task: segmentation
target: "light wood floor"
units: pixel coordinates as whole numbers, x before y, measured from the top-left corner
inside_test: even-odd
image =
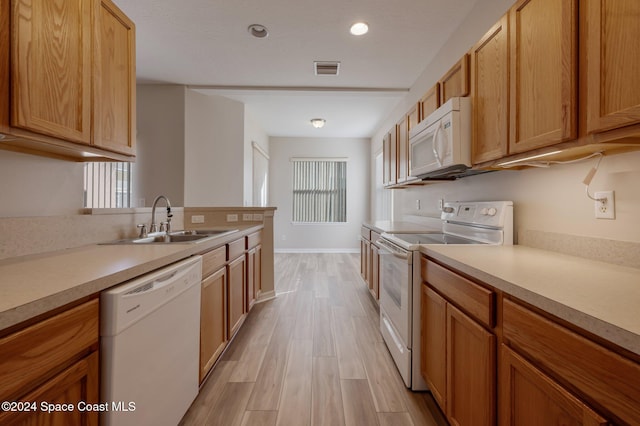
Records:
[[[446,425],[429,393],[414,393],[406,389],[378,330],[378,309],[359,274],[359,256],[354,254],[276,254],[275,262],[276,299],[255,305],[238,334],[225,352],[181,423],[185,425],[364,425]]]

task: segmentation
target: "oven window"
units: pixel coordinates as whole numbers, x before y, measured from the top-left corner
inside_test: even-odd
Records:
[[[392,255],[386,255],[388,261],[381,262],[382,268],[382,279],[384,283],[383,289],[398,308],[402,308],[401,287],[407,281],[406,272],[406,263],[394,259]]]

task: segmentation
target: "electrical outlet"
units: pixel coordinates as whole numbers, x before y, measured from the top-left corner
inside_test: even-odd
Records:
[[[236,214],[227,214],[226,218],[227,222],[237,222],[238,220],[238,215]]]
[[[191,218],[191,223],[194,224],[201,224],[205,222],[204,217],[204,215],[192,215]]]
[[[244,213],[242,216],[242,220],[245,221],[252,221],[252,219],[253,215],[250,213]]]
[[[438,210],[442,211],[444,207],[444,199],[438,199]]]
[[[601,219],[615,219],[615,208],[614,191],[603,191],[599,192],[595,192],[594,197],[597,200],[603,200],[601,201],[595,201],[595,217]]]
[[[417,199],[416,202],[416,210],[420,210],[421,206],[420,199]]]
[[[258,213],[254,213],[253,216],[253,221],[263,221],[263,214]]]

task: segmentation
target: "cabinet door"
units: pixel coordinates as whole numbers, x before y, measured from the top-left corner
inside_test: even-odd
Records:
[[[34,411],[10,412],[4,411],[0,412],[0,424],[28,426],[82,425],[93,426],[98,426],[98,411],[82,411],[77,408],[79,402],[94,404],[99,404],[99,359],[98,352],[93,352],[40,386],[30,393],[16,400],[36,403],[38,408]],[[52,404],[73,404],[75,409],[68,411],[55,411],[51,413],[40,411],[40,405],[42,401]]]
[[[469,61],[469,55],[465,54],[441,79],[439,82],[440,86],[440,105],[446,103],[450,98],[467,96],[469,93],[469,71],[468,67]]]
[[[397,145],[397,165],[398,163],[397,180],[398,183],[406,181],[408,176],[409,168],[409,147],[408,130],[409,132],[408,123],[408,115],[396,125],[398,138]]]
[[[368,264],[367,263],[367,248],[364,239],[360,239],[360,273],[362,278],[366,281]]]
[[[447,382],[446,377],[447,370],[446,355],[446,316],[447,302],[434,291],[425,285],[422,285],[421,310],[421,355],[420,366],[422,376],[428,384],[432,394],[439,404],[441,408],[445,409],[446,405],[446,386]]]
[[[262,249],[261,244],[255,247],[256,254],[255,252],[254,265],[254,298],[257,299],[261,293],[262,275]]]
[[[135,151],[135,31],[133,22],[129,19],[109,0],[101,0],[97,15],[96,32],[94,94],[94,119],[93,142],[97,146],[121,153],[133,155]]]
[[[510,107],[511,115],[509,153],[519,153],[577,138],[577,0],[520,0],[510,11],[510,46],[511,56],[510,89]]]
[[[371,269],[369,287],[371,293],[377,301],[379,298],[379,250],[377,246],[371,243],[370,259]]]
[[[507,155],[509,128],[509,109],[508,86],[509,82],[508,15],[504,15],[471,50],[471,94],[473,107],[472,112],[472,163],[476,164],[501,158]]]
[[[389,164],[390,168],[389,185],[395,185],[398,181],[398,126],[396,125],[391,129],[390,133],[389,156]]]
[[[364,279],[367,284],[370,285],[371,281],[371,245],[370,241],[364,240],[364,250],[365,260]]]
[[[620,127],[640,122],[640,80],[638,76],[640,68],[640,4],[637,0],[618,0],[614,1],[594,0],[581,1],[581,13],[586,13],[587,36],[586,60],[587,74],[587,131],[591,133]]]
[[[570,425],[605,425],[610,424],[590,408],[506,346],[502,345],[501,362],[502,376],[500,406],[500,417],[502,426]]]
[[[495,336],[487,331],[473,320],[450,304],[447,304],[447,389],[446,414],[452,424],[464,426],[490,426],[495,424],[496,384],[496,347]]]
[[[422,121],[426,118],[440,106],[440,84],[436,83],[433,87],[426,92],[424,96],[420,99],[419,104],[419,118],[418,122]]]
[[[245,296],[246,283],[245,262],[245,257],[241,256],[227,265],[228,271],[228,334],[229,338],[235,334],[243,322],[246,311]]]
[[[246,274],[246,281],[247,285],[246,292],[246,311],[248,312],[252,307],[255,302],[255,265],[256,251],[254,247],[253,249],[249,250],[246,255],[247,259],[246,265],[247,269]]]
[[[228,339],[227,335],[226,298],[226,268],[223,267],[202,281],[201,288],[200,344],[200,381],[202,381],[226,346]]]
[[[91,140],[92,70],[92,10],[94,2],[82,0],[54,1],[14,0],[12,4],[12,18],[11,57],[12,69],[11,122],[13,126],[71,141],[89,144]]]
[[[383,186],[389,185],[391,181],[391,131],[384,136],[383,142]]]

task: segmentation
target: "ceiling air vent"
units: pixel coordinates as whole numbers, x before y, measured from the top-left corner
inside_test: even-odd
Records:
[[[340,64],[338,61],[326,62],[315,61],[314,63],[315,75],[338,75]]]

